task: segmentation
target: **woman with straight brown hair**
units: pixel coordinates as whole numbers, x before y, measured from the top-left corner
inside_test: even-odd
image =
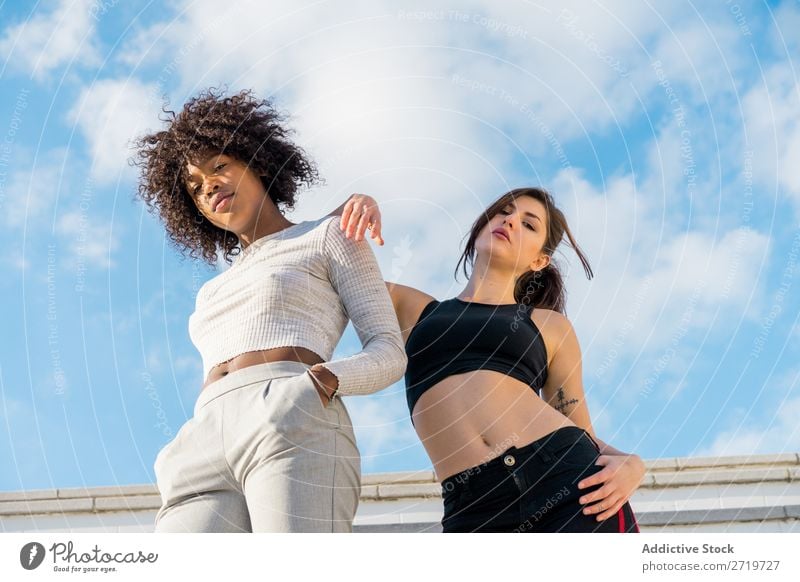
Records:
[[[573,326],[565,315],[565,288],[561,273],[551,258],[565,235],[583,264],[588,279],[592,271],[570,232],[566,219],[547,191],[539,188],[519,188],[501,195],[475,220],[459,263],[473,266],[467,285],[458,296],[442,301],[411,287],[387,282],[405,343],[408,364],[405,375],[407,400],[412,423],[433,463],[437,479],[441,481],[444,506],[443,532],[639,532],[636,518],[628,501],[644,476],[644,465],[639,455],[622,453],[595,436],[582,386],[581,351]],[[382,245],[380,213],[373,198],[357,194],[342,207],[341,227],[358,241],[368,226],[373,236]]]

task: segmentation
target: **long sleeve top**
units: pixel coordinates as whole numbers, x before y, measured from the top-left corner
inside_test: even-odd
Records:
[[[333,216],[311,221],[304,221],[256,240],[236,256],[230,268],[206,282],[197,293],[195,310],[189,318],[189,335],[202,357],[204,379],[214,366],[243,353],[284,346],[304,347],[320,355],[322,365],[338,377],[338,395],[369,394],[382,389],[404,377],[407,360],[398,321],[375,256],[367,240],[356,241],[348,238],[338,225],[339,217]],[[346,327],[349,319],[362,343],[362,351],[353,355],[331,360],[334,350]]]

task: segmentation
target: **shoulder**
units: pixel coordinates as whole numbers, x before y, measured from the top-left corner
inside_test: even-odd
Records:
[[[539,330],[551,360],[557,350],[565,345],[565,339],[575,335],[574,328],[568,318],[560,312],[549,309],[541,308],[531,308],[529,314],[531,319]]]
[[[531,318],[537,326],[541,323],[544,326],[551,328],[565,329],[567,326],[571,326],[571,324],[567,318],[561,313],[554,310],[542,308],[531,308],[529,314]]]
[[[318,228],[322,228],[327,235],[328,230],[331,229],[334,224],[338,227],[338,223],[340,222],[340,217],[335,215],[328,215],[312,221]]]
[[[302,221],[302,227],[297,231],[297,235],[301,235],[308,241],[304,244],[312,244],[325,256],[335,255],[346,255],[352,253],[355,241],[346,237],[344,231],[339,227],[340,220],[340,216],[330,215],[311,220]],[[311,243],[309,239],[315,241]]]
[[[338,221],[338,216],[326,216],[308,221],[304,221],[306,225],[304,229],[305,232],[312,233],[318,238],[324,241],[329,237],[333,229],[332,224]]]
[[[391,282],[386,282],[400,326],[404,341],[406,343],[411,332],[421,317],[422,313],[429,304],[436,301],[434,297],[415,288]]]
[[[345,231],[340,227],[341,217],[335,215],[333,216],[327,216],[312,222],[315,222],[321,233],[325,247],[329,251],[346,250],[350,251],[364,247],[371,248],[368,242],[365,238],[357,241],[353,238],[347,238]]]
[[[386,284],[391,296],[397,312],[404,314],[406,318],[412,321],[416,321],[425,307],[436,298],[415,288],[397,283],[387,281]]]

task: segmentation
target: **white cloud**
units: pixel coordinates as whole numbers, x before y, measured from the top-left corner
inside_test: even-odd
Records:
[[[181,4],[175,17],[138,33],[149,41],[139,55],[174,55],[165,68],[176,74],[179,95],[192,95],[200,88],[229,81],[233,88],[254,87],[259,95],[273,97],[293,115],[298,141],[320,161],[329,186],[304,196],[297,213],[302,218],[318,216],[333,208],[354,190],[374,194],[383,204],[387,238],[402,259],[404,281],[436,292],[457,290],[440,273],[455,260],[466,228],[489,199],[508,189],[510,180],[545,182],[548,176],[539,176],[537,158],[557,159],[556,148],[577,136],[625,122],[640,109],[637,97],[659,88],[643,45],[661,37],[672,39],[675,47],[692,47],[682,61],[695,59],[700,73],[713,66],[715,55],[733,43],[735,22],[706,30],[702,21],[675,41],[674,34],[687,14],[671,5],[657,9],[618,2],[603,6],[574,2],[552,9],[517,3],[446,2],[399,8],[389,1],[336,6],[326,4],[282,2],[236,4],[212,24],[207,19],[209,0]],[[697,80],[690,63],[673,71],[673,82]],[[437,217],[436,229],[417,227],[420,211]],[[524,171],[512,170],[512,156],[525,156],[532,166]],[[415,249],[424,252],[425,261],[414,260]],[[384,273],[396,277],[397,269],[385,266]]]
[[[15,68],[28,72],[37,80],[41,80],[51,71],[65,64],[79,63],[85,65],[91,65],[100,63],[99,55],[94,36],[96,22],[92,10],[95,0],[61,0],[56,2],[44,2],[37,4],[37,8],[42,4],[49,4],[52,8],[49,12],[35,11],[31,17],[24,21],[7,27],[0,38],[0,55]]]
[[[408,132],[428,124],[466,125],[472,115],[474,124],[500,125],[523,139],[527,148],[546,145],[546,138],[530,130],[531,122],[519,109],[524,105],[564,139],[623,121],[639,106],[636,95],[620,74],[629,74],[641,94],[657,82],[639,42],[661,26],[650,10],[623,3],[604,8],[577,2],[562,4],[555,10],[523,3],[471,2],[440,2],[400,7],[390,1],[343,5],[286,2],[236,3],[212,22],[206,17],[213,3],[205,0],[182,4],[177,17],[139,31],[121,58],[140,67],[152,62],[169,78],[178,69],[179,95],[188,96],[201,88],[227,81],[238,87],[254,87],[263,95],[277,94],[291,103],[292,113],[319,115],[364,142],[384,128],[391,115],[417,115]],[[478,89],[452,81],[454,75],[484,85]],[[518,102],[511,106],[498,93],[503,90]],[[677,10],[667,6],[660,16],[670,19]],[[459,120],[446,113],[467,113]],[[380,109],[383,114],[377,118],[369,114]],[[395,103],[406,109],[393,110]]]
[[[800,175],[797,171],[797,162],[800,158],[800,119],[797,114],[800,109],[800,86],[790,64],[776,64],[764,71],[764,76],[743,98],[745,128],[747,139],[746,147],[753,151],[753,174],[760,184],[783,195],[794,204],[796,216],[800,217]]]
[[[115,52],[114,57],[116,61],[129,67],[136,73],[140,64],[152,61],[166,61],[169,56],[167,52],[168,47],[163,36],[170,34],[170,28],[176,21],[170,22],[158,22],[143,28],[134,28],[130,34],[121,40],[122,46]],[[136,26],[136,22],[131,22],[132,27]]]
[[[763,408],[759,413],[767,410],[775,412],[768,419],[756,421],[752,418],[753,409],[747,410],[740,409],[735,417],[730,423],[730,428],[717,433],[709,445],[698,448],[691,454],[699,456],[714,456],[790,453],[800,452],[800,424],[796,421],[800,415],[800,396],[786,398],[773,407]],[[799,378],[795,370],[793,381],[795,386]]]
[[[651,363],[680,338],[678,348],[660,381],[666,388],[661,396],[669,400],[686,385],[685,370],[701,346],[691,345],[691,332],[704,332],[719,308],[755,320],[762,266],[768,263],[771,240],[765,233],[742,228],[710,205],[717,203],[712,163],[702,166],[741,139],[740,125],[714,126],[720,119],[692,125],[695,162],[707,179],[698,183],[695,200],[685,196],[685,168],[674,129],[655,130],[649,158],[633,174],[603,175],[595,186],[575,168],[550,176],[561,146],[581,140],[592,149],[596,139],[618,131],[632,149],[648,147],[635,124],[673,122],[668,99],[651,64],[657,58],[690,114],[724,107],[727,91],[739,87],[744,48],[731,13],[712,23],[672,2],[656,8],[619,1],[605,4],[565,3],[552,10],[525,3],[475,2],[420,4],[420,13],[385,2],[348,4],[280,2],[235,4],[211,21],[207,16],[217,5],[204,0],[182,3],[172,19],[142,30],[119,59],[130,66],[160,66],[157,87],[171,83],[176,104],[207,86],[253,87],[260,96],[272,97],[292,115],[298,141],[320,162],[328,186],[303,194],[294,219],[313,219],[336,207],[350,192],[367,192],[380,200],[387,247],[376,248],[386,278],[409,284],[442,298],[456,295],[464,285],[451,277],[468,226],[490,199],[521,182],[544,184],[554,192],[597,276],[589,283],[572,251],[564,245],[558,257],[567,274],[569,317],[575,321],[585,356],[584,373],[593,374],[613,347],[621,363],[642,355],[642,364],[631,376],[649,375]],[[796,84],[785,67],[770,70],[767,85],[751,91],[744,101],[755,169],[764,181],[776,166],[782,186],[800,193],[798,178],[790,173],[797,143]],[[100,83],[84,93],[83,114],[72,114],[93,147],[96,175],[111,179],[120,172],[123,139],[136,134],[117,111],[139,110],[152,85],[117,80]],[[374,400],[352,400],[371,453],[396,444],[389,437],[400,417]],[[592,410],[600,426],[612,426],[604,409]],[[740,323],[729,317],[717,333],[734,332]],[[618,400],[595,393],[596,402],[613,402],[616,421]],[[682,193],[687,206],[676,212],[675,196]],[[633,382],[629,398],[642,387]]]
[[[372,395],[347,397],[343,400],[351,417],[363,463],[362,471],[369,472],[369,466],[379,464],[382,456],[402,453],[411,449],[419,450],[423,447],[410,421],[402,384],[389,387]]]
[[[746,311],[753,296],[759,297],[759,270],[768,260],[769,238],[757,231],[741,228],[732,228],[716,236],[700,231],[684,231],[681,227],[668,223],[655,198],[642,196],[634,187],[630,175],[608,180],[603,194],[574,170],[564,170],[554,182],[557,198],[570,223],[571,230],[590,263],[595,276],[588,282],[576,255],[564,247],[556,258],[566,273],[565,282],[569,291],[568,316],[576,326],[584,355],[584,374],[592,377],[606,366],[609,353],[616,353],[615,361],[626,361],[626,357],[661,353],[678,339],[684,345],[683,337],[696,330],[706,330],[720,306],[755,322],[758,313]],[[641,384],[631,382],[619,387],[630,397],[641,389]],[[732,333],[740,323],[731,318],[725,321]]]
[[[771,43],[778,54],[782,56],[787,56],[796,55],[797,48],[800,47],[800,37],[795,33],[800,27],[800,8],[796,3],[784,2],[773,9],[770,20],[771,25],[769,29]]]
[[[54,148],[31,160],[29,153],[18,153],[11,166],[8,182],[4,184],[0,220],[6,228],[23,229],[26,225],[40,227],[38,221],[48,216],[48,210],[51,214],[58,197],[68,191],[71,183],[70,175],[67,171],[67,159],[68,153],[65,149]]]
[[[57,231],[65,242],[68,253],[64,255],[62,266],[78,271],[94,268],[111,268],[115,263],[111,257],[118,248],[121,234],[119,225],[115,226],[113,233],[110,224],[97,224],[97,218],[79,210],[63,212],[58,218],[57,225]]]
[[[127,162],[133,152],[131,141],[151,128],[159,125],[158,116],[161,105],[160,98],[154,86],[132,79],[101,80],[84,89],[77,102],[68,114],[69,121],[77,125],[87,140],[91,153],[92,161],[91,174],[101,184],[130,178],[134,172]]]
[[[653,147],[666,157],[653,156],[638,170],[650,180],[637,191],[631,176],[606,176],[602,192],[573,170],[564,170],[554,179],[536,173],[539,153],[554,154],[547,130],[563,143],[587,131],[591,136],[604,127],[627,121],[641,103],[603,55],[618,57],[641,95],[659,87],[648,56],[638,44],[660,35],[671,36],[675,14],[664,14],[666,26],[647,10],[575,9],[581,17],[568,28],[560,13],[515,5],[474,3],[469,8],[451,6],[468,19],[429,11],[416,13],[377,3],[350,13],[298,9],[294,14],[283,5],[259,5],[243,28],[207,36],[201,18],[203,3],[191,3],[182,23],[171,23],[175,47],[190,47],[181,60],[182,93],[225,79],[265,96],[274,95],[293,116],[299,142],[319,160],[329,186],[303,194],[294,219],[314,218],[332,209],[352,192],[367,192],[380,200],[387,247],[375,247],[385,277],[445,298],[459,293],[465,281],[451,278],[467,228],[489,200],[522,181],[547,184],[571,217],[571,226],[598,275],[590,284],[569,248],[560,249],[569,271],[570,315],[578,326],[590,370],[600,365],[634,306],[638,305],[632,330],[626,333],[620,361],[641,351],[657,355],[674,340],[675,323],[690,315],[689,332],[703,329],[716,306],[744,309],[767,254],[769,237],[730,225],[714,234],[700,228],[685,233],[685,221],[669,220],[675,211],[671,194],[681,191],[685,178],[674,130],[661,132]],[[682,66],[669,70],[672,83],[691,83],[714,63],[714,55],[736,38],[725,28],[704,35],[700,24],[664,48],[692,47]],[[693,142],[697,165],[717,147],[698,132]],[[514,169],[511,155],[526,155],[531,168]],[[726,84],[724,75],[705,88],[712,97]],[[698,199],[702,199],[708,184],[697,184]],[[699,218],[714,227],[716,214]],[[672,395],[685,385],[677,378]],[[658,172],[666,179],[666,193],[660,183]],[[634,296],[646,285],[641,301]],[[638,148],[639,136],[630,145]]]
[[[674,84],[680,83],[684,93],[681,97],[685,107],[688,102],[701,107],[710,106],[724,92],[729,94],[739,88],[739,75],[751,67],[752,49],[749,41],[744,41],[733,19],[723,6],[715,6],[713,15],[691,14],[667,24],[652,50],[652,60],[659,60],[666,76]]]

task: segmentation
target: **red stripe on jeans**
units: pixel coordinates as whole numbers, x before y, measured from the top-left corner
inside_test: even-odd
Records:
[[[618,512],[619,528],[619,533],[624,533],[625,529],[625,520],[623,511],[622,507]]]

